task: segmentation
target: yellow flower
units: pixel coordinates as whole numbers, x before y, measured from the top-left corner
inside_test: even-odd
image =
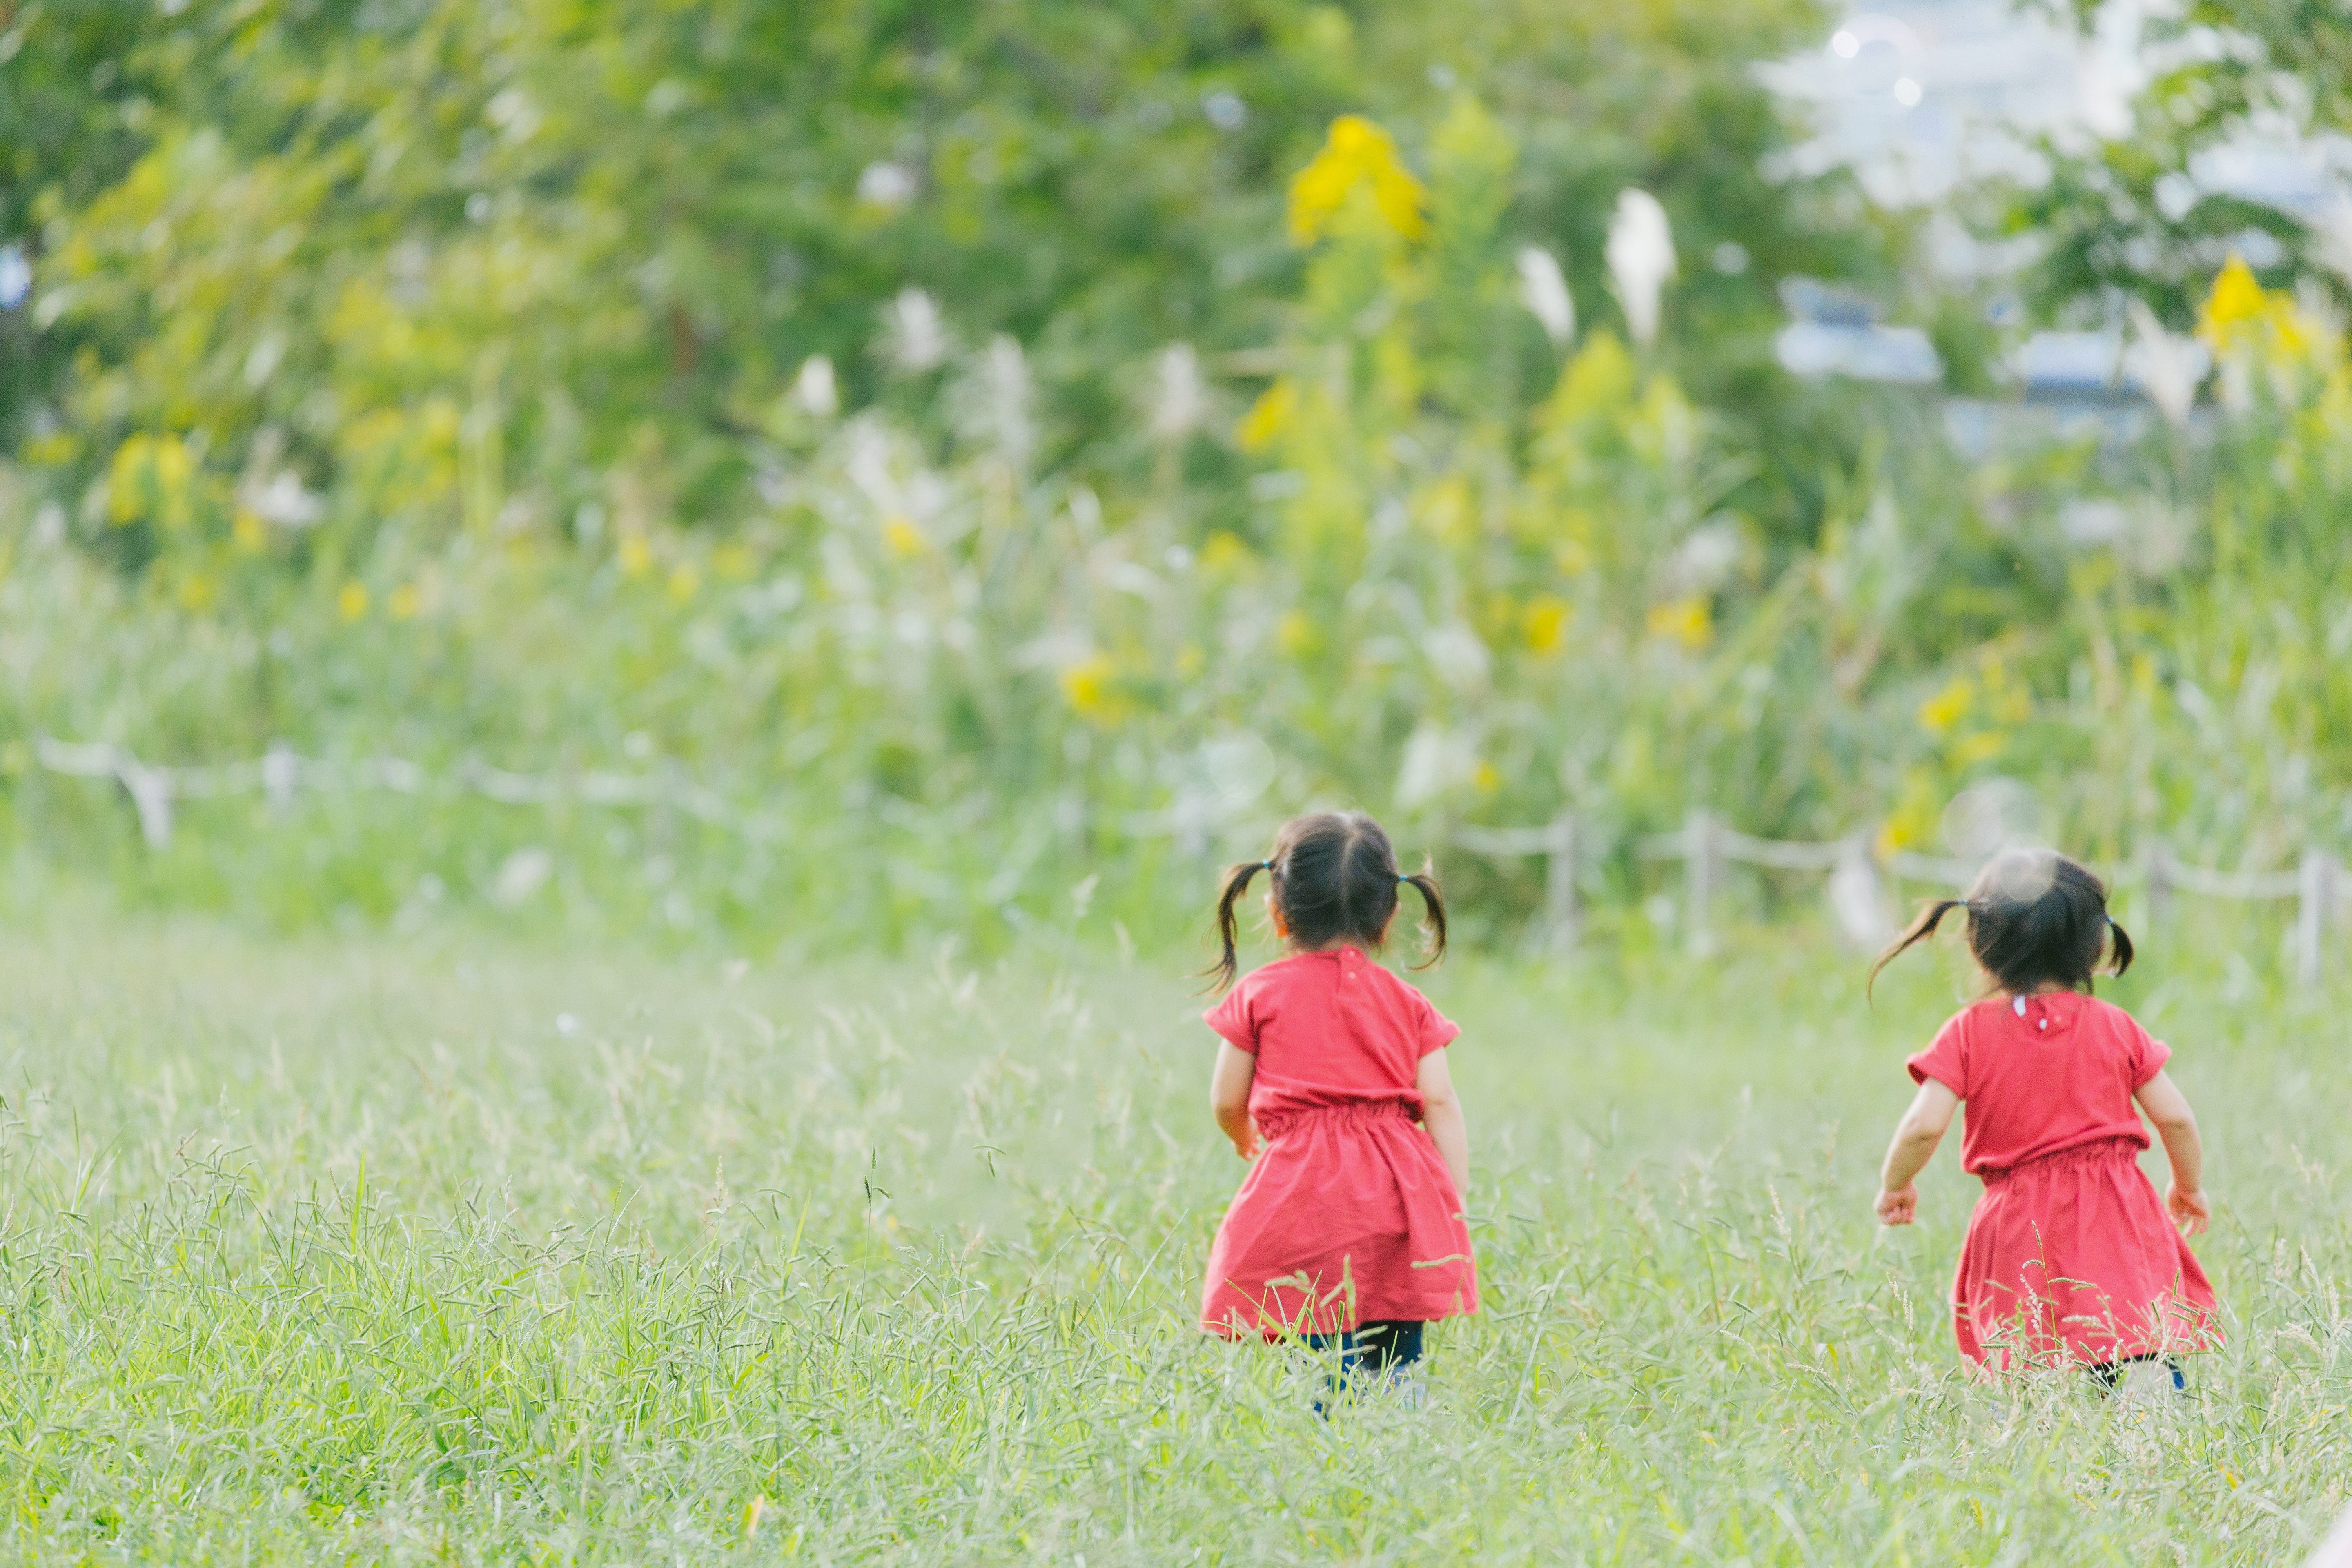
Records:
[[[180,582],[175,592],[175,597],[182,607],[191,612],[201,612],[210,607],[216,598],[216,586],[212,578],[202,573],[191,573]]]
[[[1882,827],[1877,844],[1882,854],[1889,854],[1928,840],[1937,829],[1943,808],[1943,795],[1933,774],[1924,769],[1914,768],[1906,774],[1897,805]]]
[[[1118,666],[1108,654],[1097,652],[1061,671],[1060,683],[1066,699],[1077,715],[1098,726],[1115,725],[1126,714],[1129,705],[1118,689]]]
[[[673,600],[682,604],[693,598],[700,585],[700,572],[692,563],[679,563],[670,573],[667,584],[668,595]]]
[[[751,547],[740,542],[730,542],[716,549],[712,555],[713,567],[721,577],[731,582],[746,582],[756,573],[758,563],[757,557]]]
[[[267,526],[261,519],[248,509],[239,507],[233,514],[231,525],[232,543],[240,552],[254,553],[265,550],[268,542]]]
[[[883,539],[891,554],[901,559],[908,559],[922,553],[926,548],[925,537],[914,522],[904,515],[892,515],[883,524]]]
[[[631,533],[623,538],[618,547],[617,561],[625,576],[639,576],[650,567],[653,557],[650,545],[641,535]]]
[[[2271,302],[2249,266],[2239,254],[2232,252],[2215,278],[2200,312],[2199,333],[2217,351],[2236,339],[2245,325],[2262,321],[2268,313]]]
[[[387,601],[387,610],[394,621],[404,621],[414,618],[422,608],[422,595],[418,587],[412,584],[404,584],[393,591]]]
[[[1244,451],[1254,453],[1265,451],[1290,427],[1296,416],[1299,396],[1295,384],[1286,377],[1276,380],[1254,403],[1236,428],[1236,440]]]
[[[60,430],[29,440],[22,449],[23,460],[30,466],[61,467],[71,463],[79,453],[79,444],[70,432]]]
[[[1646,623],[1650,635],[1679,642],[1685,649],[1696,650],[1704,647],[1711,641],[1713,630],[1709,603],[1704,596],[1692,595],[1658,605],[1649,611]]]
[[[1539,595],[1529,601],[1522,615],[1527,646],[1530,651],[1539,655],[1551,653],[1560,647],[1572,614],[1572,606],[1556,595]]]
[[[1293,240],[1303,247],[1322,237],[1356,191],[1369,185],[1374,209],[1390,228],[1405,238],[1418,238],[1426,232],[1423,186],[1404,167],[1391,139],[1377,124],[1360,116],[1343,115],[1333,121],[1323,147],[1293,181],[1288,197],[1288,225]]]
[[[1286,655],[1295,658],[1304,657],[1316,651],[1321,645],[1321,637],[1313,619],[1301,610],[1292,609],[1281,617],[1276,629],[1276,644]]]
[[[109,521],[120,527],[138,521],[146,511],[146,478],[152,471],[153,441],[142,433],[134,433],[118,445],[110,463],[108,489]]]
[[[1248,548],[1235,534],[1222,531],[1212,534],[1202,546],[1199,558],[1199,567],[1204,573],[1220,575],[1237,570],[1247,563],[1251,554]]]
[[[1491,761],[1481,758],[1475,766],[1472,781],[1475,789],[1482,794],[1491,794],[1500,787],[1501,776],[1498,770]]]
[[[340,591],[337,603],[341,617],[347,622],[355,622],[366,616],[370,604],[370,595],[366,587],[356,580],[346,581]]]
[[[1975,689],[1965,676],[1955,678],[1937,694],[1921,704],[1916,714],[1919,722],[1930,731],[1939,734],[1948,731],[1967,712],[1973,700]]]
[[[2007,736],[1998,731],[1983,731],[1966,738],[1952,748],[1950,755],[1954,763],[1963,769],[1975,766],[1998,755],[2007,744]]]

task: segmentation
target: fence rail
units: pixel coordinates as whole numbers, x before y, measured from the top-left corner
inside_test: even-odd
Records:
[[[277,743],[257,759],[173,768],[147,763],[120,745],[37,736],[35,756],[43,769],[61,775],[114,781],[131,801],[144,842],[159,850],[172,842],[175,802],[259,793],[279,812],[290,807],[299,790],[382,789],[410,795],[470,794],[509,805],[665,807],[754,839],[782,840],[786,829],[779,818],[743,809],[673,767],[630,774],[603,771],[516,773],[468,759],[437,774],[414,763],[384,756],[343,763],[310,758]],[[1975,877],[1978,863],[1897,850],[1882,857],[1864,832],[1828,841],[1776,840],[1739,832],[1705,812],[1694,812],[1675,833],[1643,837],[1633,847],[1644,858],[1684,862],[1681,922],[1685,943],[1701,952],[1713,947],[1712,909],[1728,863],[1793,872],[1825,873],[1828,900],[1843,931],[1858,944],[1883,942],[1893,931],[1894,886],[1908,879],[1958,889]],[[2296,900],[2292,946],[2298,980],[2315,985],[2323,971],[2328,931],[2352,890],[2344,868],[2323,849],[2307,848],[2294,868],[2271,871],[2224,870],[2187,864],[2158,842],[2109,873],[2111,883],[2141,887],[2144,921],[2161,922],[2179,894],[2231,900]],[[1580,857],[1590,838],[1573,814],[1563,813],[1544,825],[1517,826],[1455,825],[1448,836],[1454,846],[1490,859],[1545,858],[1545,907],[1529,932],[1532,944],[1557,952],[1572,948],[1580,934]],[[1130,821],[1131,831],[1174,830],[1156,819]]]

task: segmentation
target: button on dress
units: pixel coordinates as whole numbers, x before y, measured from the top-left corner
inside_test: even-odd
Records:
[[[1250,973],[1204,1019],[1222,1037],[1257,1058],[1248,1110],[1267,1141],[1223,1219],[1212,1249],[1200,1320],[1204,1331],[1234,1337],[1341,1331],[1365,1321],[1438,1319],[1477,1310],[1475,1268],[1460,1198],[1433,1142],[1419,1125],[1423,1100],[1415,1087],[1420,1060],[1460,1033],[1414,988],[1352,946],[1292,955]]]
[[[2218,1343],[2213,1289],[2137,1159],[2152,1142],[2132,1097],[2161,1070],[2171,1053],[2121,1008],[2075,992],[1982,1001],[1955,1016],[1908,1067],[1916,1082],[1935,1078],[1964,1101],[1963,1168],[1982,1179],[1985,1188],[1970,1219],[1953,1289],[1954,1329],[1961,1352],[1986,1365],[2106,1363]]]

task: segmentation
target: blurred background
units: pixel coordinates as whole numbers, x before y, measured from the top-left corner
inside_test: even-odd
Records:
[[[272,925],[411,926],[471,912],[523,928],[815,950],[1077,931],[1146,944],[1196,929],[1213,875],[1296,809],[1354,803],[1440,860],[1473,940],[1513,943],[1572,891],[1598,943],[1669,940],[1679,870],[1643,851],[1697,811],[1751,835],[1946,856],[1955,796],[2111,866],[2164,847],[2203,866],[2262,872],[2352,847],[2352,382],[2343,316],[2352,263],[2352,17],[2329,7],[1922,0],[1850,12],[1780,0],[1495,0],[1474,7],[1216,0],[909,5],[821,0],[0,0],[0,835],[19,907],[80,887],[142,907],[221,909]],[[1816,919],[1822,879],[1758,871],[1720,889],[1749,919]],[[1558,868],[1492,836],[1576,823]]]

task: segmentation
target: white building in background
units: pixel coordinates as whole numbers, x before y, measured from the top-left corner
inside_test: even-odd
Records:
[[[2147,36],[2148,0],[2108,0],[2087,36],[2072,29],[2060,5],[2036,10],[2000,0],[1885,0],[1845,12],[1818,47],[1757,67],[1759,79],[1803,116],[1812,132],[1771,174],[1803,177],[1846,166],[1871,198],[1894,208],[1939,208],[1957,190],[1984,180],[2045,176],[2037,141],[2084,149],[2129,132],[2132,102],[2157,72],[2216,44],[2211,38],[2152,43]],[[2336,237],[2347,277],[2352,269],[2352,139],[2303,139],[2281,124],[2208,153],[2158,196],[2185,209],[2204,194],[2226,194],[2275,206]],[[1793,319],[1776,344],[1782,363],[1792,373],[1912,384],[1939,380],[1942,369],[1922,333],[1877,322],[1873,312],[1827,290],[1784,289]],[[2131,401],[2137,381],[2119,321],[2109,332],[2031,335],[2006,367],[2031,398],[2068,403]],[[2000,279],[2032,258],[2032,239],[1984,243],[1939,209],[1928,223],[1927,264],[1955,284]],[[2256,229],[2240,246],[2256,266],[2276,259],[2275,241]]]

